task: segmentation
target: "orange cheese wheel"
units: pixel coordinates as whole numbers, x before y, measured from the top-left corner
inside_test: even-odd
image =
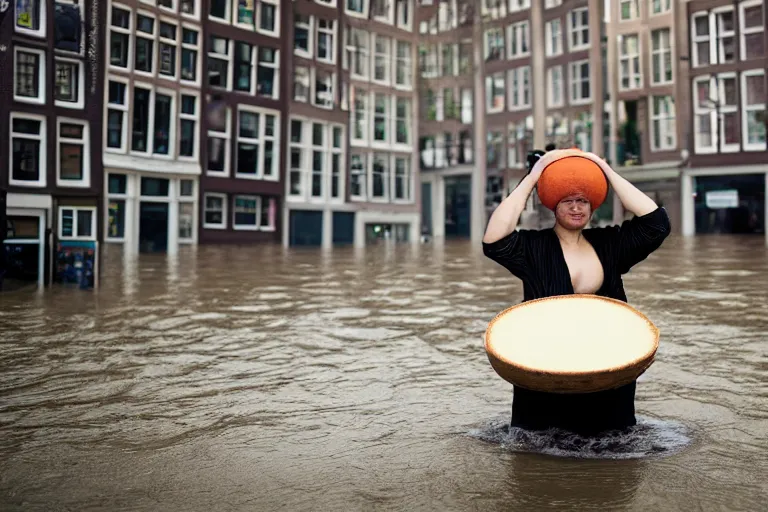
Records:
[[[542,204],[550,210],[555,210],[558,204],[563,198],[576,194],[583,194],[589,201],[594,212],[607,198],[608,190],[608,181],[601,167],[607,163],[596,161],[599,157],[577,149],[550,151],[541,158],[534,167],[543,165],[544,169],[537,183],[537,191]]]

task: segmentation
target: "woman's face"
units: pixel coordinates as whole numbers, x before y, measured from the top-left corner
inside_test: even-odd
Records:
[[[589,222],[592,214],[590,202],[582,194],[575,194],[562,199],[558,204],[555,213],[556,221],[563,227],[570,230],[576,230],[583,229]]]

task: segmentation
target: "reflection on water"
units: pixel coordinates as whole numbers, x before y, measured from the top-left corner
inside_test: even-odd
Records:
[[[636,406],[641,424],[631,434],[590,442],[562,435],[510,434],[506,428],[511,402],[511,387],[494,373],[483,350],[482,337],[489,319],[521,298],[520,284],[466,241],[410,247],[381,244],[369,249],[285,250],[280,247],[202,247],[171,257],[153,254],[131,259],[109,246],[99,291],[55,288],[38,295],[20,291],[0,295],[0,510],[565,510],[759,510],[766,501],[768,430],[765,353],[768,336],[768,254],[761,238],[673,238],[625,279],[630,302],[658,325],[663,335],[655,363],[639,380]]]

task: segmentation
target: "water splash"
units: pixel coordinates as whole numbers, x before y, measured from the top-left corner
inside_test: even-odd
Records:
[[[468,435],[486,442],[498,444],[504,449],[515,452],[538,453],[562,457],[596,459],[635,459],[656,456],[669,456],[678,452],[692,443],[692,436],[689,428],[678,422],[637,416],[637,425],[622,431],[609,431],[598,437],[586,437],[558,429],[551,429],[543,431],[529,431],[514,427],[510,427],[508,418],[494,419],[481,428],[471,430]]]

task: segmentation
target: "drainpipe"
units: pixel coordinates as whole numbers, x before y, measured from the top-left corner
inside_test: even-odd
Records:
[[[483,43],[483,21],[479,1],[474,8],[473,38],[474,88],[474,146],[475,165],[472,173],[471,188],[471,206],[470,223],[471,239],[472,243],[479,244],[482,240],[486,225],[485,201],[486,197],[486,169],[487,161],[486,138],[486,109]]]

